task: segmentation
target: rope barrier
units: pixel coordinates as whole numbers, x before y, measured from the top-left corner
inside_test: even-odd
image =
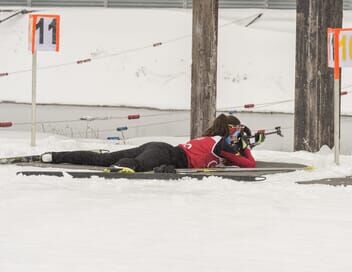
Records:
[[[233,114],[238,113],[238,110],[230,110],[233,109],[242,109],[240,108],[246,109],[261,108],[269,106],[276,105],[284,103],[292,102],[295,100],[292,99],[288,100],[283,100],[274,102],[262,103],[255,104],[253,103],[246,104],[239,106],[227,107],[217,110],[218,113],[223,112],[221,113],[226,113]],[[125,119],[126,116],[110,116],[100,117],[84,116],[79,119],[62,120],[50,121],[38,121],[36,124],[42,125],[45,124],[66,123],[86,121],[96,121],[120,119]],[[163,116],[164,115],[176,114],[177,112],[172,113],[168,112],[164,113],[146,114],[142,116],[143,118]],[[141,115],[139,114],[131,114],[127,116],[128,120],[140,119]],[[33,124],[30,122],[20,122],[13,124],[17,126],[20,125],[28,125]],[[348,95],[351,91],[342,91],[341,96]]]
[[[94,60],[104,59],[105,58],[118,56],[147,49],[150,48],[154,48],[163,45],[171,43],[188,38],[192,37],[192,34],[188,34],[164,41],[165,42],[156,42],[152,44],[134,48],[124,50],[114,53],[107,54],[102,56],[98,56],[75,61],[71,61],[60,64],[43,66],[36,69],[41,70],[43,70],[52,69],[75,64],[82,64],[90,62]],[[14,74],[19,74],[24,73],[31,72],[31,69],[22,69],[24,70],[19,70],[11,72],[2,72],[0,73],[0,77],[3,76],[8,76]],[[258,13],[254,14],[256,15],[251,16],[247,16],[243,18],[238,19],[222,25],[218,28],[222,28],[236,23],[242,21],[247,18],[257,17]]]
[[[88,121],[88,122],[95,121],[115,120],[122,119],[126,119],[126,116],[115,116],[97,117],[87,116],[83,116],[78,119],[63,120],[47,121],[37,121],[36,124],[39,125],[49,124],[62,123],[70,123]],[[172,113],[168,112],[164,112],[166,113],[152,114],[146,114],[141,116],[144,118],[155,117],[173,114],[176,114],[177,112]],[[139,114],[130,114],[132,115],[127,115],[127,119],[129,120],[133,120],[140,119],[141,115]],[[13,124],[16,126],[25,125],[30,125],[33,123],[31,122],[17,122]]]
[[[60,64],[44,66],[37,69],[39,70],[52,69],[66,66],[76,64],[84,64],[96,60],[127,54],[133,52],[135,52],[149,48],[157,47],[192,37],[192,34],[188,34],[164,41],[165,42],[156,42],[150,45],[123,50],[118,52],[90,58],[87,58],[75,61],[68,62]],[[259,104],[246,104],[241,106],[237,106],[225,108],[217,111],[219,112],[224,111],[227,109],[234,109],[238,108],[251,109],[256,108],[265,107],[282,103],[293,102],[293,100],[285,100],[281,101],[271,102]],[[47,121],[37,122],[37,124],[45,124],[64,123],[86,121],[94,121],[114,119],[122,119],[126,117],[91,117],[91,119],[70,120]],[[220,25],[219,28],[223,28],[228,26],[245,20],[249,18],[258,17],[258,12],[254,15],[248,16]],[[17,74],[31,72],[31,69],[24,69],[11,72],[4,72],[0,73],[0,77],[4,77],[13,74]],[[130,115],[127,117],[129,120],[134,119],[139,119],[141,115]],[[14,125],[30,125],[32,122],[23,122],[21,123],[17,123]],[[149,115],[144,115],[143,117],[161,116],[161,114],[151,114]],[[347,95],[351,91],[342,91],[340,96]],[[352,84],[345,86],[344,89],[351,88]],[[226,111],[230,113],[234,113],[237,111]],[[171,113],[165,113],[169,115]]]
[[[170,121],[160,122],[152,123],[141,125],[129,126],[129,129],[139,128],[155,126],[161,125],[174,123],[179,122],[189,121],[189,118],[179,119]],[[116,129],[107,129],[103,130],[100,130],[100,132],[109,132],[116,131]]]
[[[236,113],[239,111],[229,109],[238,109],[242,108],[246,109],[257,108],[261,108],[269,106],[281,104],[290,102],[294,102],[293,98],[288,100],[284,100],[272,102],[270,102],[258,104],[251,103],[242,105],[240,106],[227,107],[219,109],[217,112],[227,112],[231,114]],[[350,91],[341,91],[340,95],[343,96],[347,95],[352,92]]]
[[[121,55],[142,50],[149,48],[155,47],[185,39],[185,38],[189,38],[193,35],[189,34],[164,41],[165,42],[157,42],[150,45],[139,47],[129,49],[114,53],[108,54],[102,56],[98,56],[64,63],[60,64],[44,66],[37,69],[41,70],[57,68],[75,64],[83,64],[91,62],[94,60],[103,59],[108,57],[112,57]],[[294,100],[282,100],[284,101],[271,102],[259,104],[246,104],[241,106],[237,106],[220,109],[218,112],[225,112],[234,113],[237,111],[226,111],[226,109],[231,109],[242,108],[247,109],[260,108],[278,104],[283,103],[291,102]],[[263,13],[255,13],[257,14],[248,16],[220,25],[219,28],[223,28],[228,26],[245,20],[250,18],[257,17]],[[17,74],[31,72],[31,69],[26,69],[10,72],[4,72],[0,73],[0,77],[4,77],[13,74]],[[71,122],[80,121],[78,120],[67,120],[63,121],[50,121],[38,122],[41,124],[50,123]],[[351,91],[343,91],[340,96],[347,95]],[[345,86],[344,89],[352,87],[352,84]],[[28,124],[30,123],[17,123],[17,125]],[[103,120],[110,119],[116,119],[114,118],[107,118]],[[128,119],[133,119],[132,117]]]
[[[117,127],[116,129],[96,130],[95,133],[97,138],[99,132],[108,132],[117,131],[122,133],[122,138],[124,141],[125,139],[123,132],[129,129],[133,129],[145,127],[157,126],[174,123],[178,122],[182,122],[189,121],[189,118],[182,118],[184,119],[171,120],[173,121],[156,122],[142,125],[126,126]],[[96,121],[107,120],[106,116],[102,118],[91,117],[89,116],[85,116],[77,120],[66,120],[56,121],[38,122],[35,124],[56,123],[62,123],[70,121],[70,122],[89,121]],[[92,129],[92,128],[88,126],[85,133],[81,132],[73,132],[71,127],[70,132],[71,137],[77,135],[81,136],[84,135],[87,137],[87,129]],[[129,115],[128,114],[127,119],[130,120],[139,119],[141,115],[137,114]],[[9,127],[14,124],[11,122],[0,122],[0,127]],[[115,136],[110,136],[106,138],[109,140],[120,140],[121,137]],[[144,115],[143,117],[161,116],[159,114],[151,114],[149,115]],[[286,128],[282,128],[282,130],[291,129],[291,126]],[[23,124],[32,124],[29,122],[24,122]],[[119,117],[120,119],[127,117]],[[169,115],[171,113],[164,113]],[[60,134],[58,130],[56,133]],[[20,123],[16,123],[17,126]],[[91,131],[94,132],[94,129]]]

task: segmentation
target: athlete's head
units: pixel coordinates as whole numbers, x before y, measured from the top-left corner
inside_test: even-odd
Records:
[[[214,121],[211,127],[209,127],[206,131],[203,136],[214,136],[218,135],[219,136],[223,136],[223,137],[230,134],[230,129],[232,129],[240,125],[240,120],[234,116],[230,115],[220,114]]]

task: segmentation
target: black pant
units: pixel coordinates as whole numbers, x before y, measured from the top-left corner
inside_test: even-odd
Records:
[[[186,168],[188,164],[187,162],[187,158],[183,150],[179,147],[175,147],[169,144],[161,142],[149,142],[138,147],[114,152],[108,153],[98,153],[91,151],[80,151],[58,152],[52,152],[53,163],[66,163],[86,165],[107,166],[115,165],[132,168],[136,171],[149,171],[154,169],[152,168],[162,165],[172,165],[178,168]]]

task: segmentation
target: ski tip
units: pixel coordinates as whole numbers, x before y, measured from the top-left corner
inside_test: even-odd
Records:
[[[257,181],[257,182],[261,181],[265,181],[268,179],[264,176],[257,176],[259,177],[254,177],[254,180],[252,181]]]
[[[126,167],[113,166],[113,167],[106,168],[102,171],[105,173],[135,173],[135,171],[133,169]]]
[[[316,167],[312,165],[309,165],[305,167],[304,166],[303,170],[310,171],[316,170]]]

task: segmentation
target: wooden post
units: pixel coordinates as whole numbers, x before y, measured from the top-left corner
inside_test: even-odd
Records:
[[[217,53],[218,31],[218,0],[193,0],[193,30],[192,53],[192,75],[191,98],[191,139],[202,135],[205,130],[212,124],[216,116],[216,94],[217,72]]]
[[[327,30],[329,27],[334,28],[340,28],[342,24],[343,0],[297,0],[296,37],[296,64],[295,87],[295,106],[294,129],[294,150],[306,150],[312,152],[319,151],[322,146],[327,144],[331,149],[334,145],[334,80],[333,69],[328,68],[327,59]]]

